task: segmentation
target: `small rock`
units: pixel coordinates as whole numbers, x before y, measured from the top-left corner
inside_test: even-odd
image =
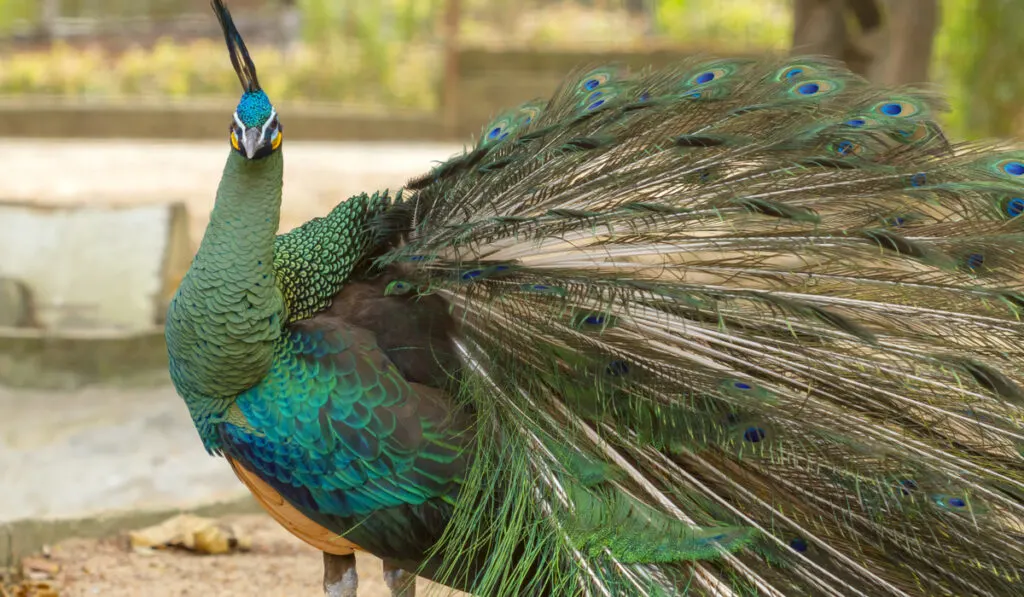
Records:
[[[8,278],[0,278],[0,327],[28,327],[34,324],[31,293],[28,287],[20,281]]]

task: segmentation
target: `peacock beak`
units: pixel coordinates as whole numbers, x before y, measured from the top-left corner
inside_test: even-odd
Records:
[[[248,159],[253,159],[259,148],[262,135],[262,130],[259,128],[248,128],[243,132],[242,145]]]

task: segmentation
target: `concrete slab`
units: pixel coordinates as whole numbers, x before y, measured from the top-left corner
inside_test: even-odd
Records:
[[[201,238],[230,146],[227,137],[227,113],[224,142],[137,141],[121,140],[32,140],[0,138],[0,163],[4,164],[4,179],[0,181],[0,198],[17,201],[76,204],[91,198],[110,204],[134,205],[185,201],[190,217],[189,234],[195,244]],[[443,161],[463,147],[454,143],[429,143],[365,142],[331,143],[286,141],[284,193],[281,230],[289,230],[313,217],[325,214],[342,200],[359,193],[400,187],[410,178],[427,172],[435,161]]]
[[[183,203],[130,206],[107,206],[98,201],[89,201],[77,206],[56,206],[34,203],[0,202],[0,275],[27,285],[37,326],[54,330],[79,329],[144,329],[162,321],[171,297],[193,258],[187,232],[187,214]]]
[[[21,519],[76,519],[113,511],[187,508],[245,497],[248,493],[223,459],[211,457],[204,451],[184,405],[169,385],[148,390],[126,390],[95,388],[71,392],[16,391],[0,387],[0,524]]]

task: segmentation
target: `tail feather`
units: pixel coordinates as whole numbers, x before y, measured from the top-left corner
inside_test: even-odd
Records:
[[[478,456],[462,507],[439,550],[462,554],[486,543],[493,550],[489,566],[471,585],[487,594],[517,594],[538,588],[569,594],[1013,595],[1024,589],[1024,393],[1024,266],[1020,264],[1024,203],[1024,150],[998,143],[950,145],[933,119],[944,104],[927,91],[876,89],[826,59],[699,61],[631,77],[615,66],[581,70],[551,100],[508,111],[487,126],[477,146],[413,182],[413,226],[406,244],[381,258],[382,263],[402,263],[413,292],[443,295],[461,323],[459,343],[472,367],[461,396],[480,413]],[[564,464],[566,450],[599,463],[597,481]],[[595,522],[638,518],[649,523],[618,532]]]

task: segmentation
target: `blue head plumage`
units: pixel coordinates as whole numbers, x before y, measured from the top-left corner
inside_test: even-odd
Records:
[[[282,129],[275,110],[269,98],[260,86],[254,64],[226,6],[222,0],[212,0],[212,7],[220,22],[233,66],[243,88],[243,94],[236,109],[230,131],[232,148],[250,160],[265,157],[280,148],[282,137]]]
[[[242,96],[237,108],[236,112],[243,125],[247,127],[262,127],[269,119],[274,112],[274,108],[265,92],[260,90],[249,92],[245,92]]]

